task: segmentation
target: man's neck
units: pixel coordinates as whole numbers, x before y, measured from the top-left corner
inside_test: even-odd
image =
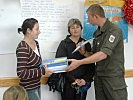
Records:
[[[105,18],[101,18],[99,22],[99,25],[98,25],[101,29],[105,23],[107,19]]]

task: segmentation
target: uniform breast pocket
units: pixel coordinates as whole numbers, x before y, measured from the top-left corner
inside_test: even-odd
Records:
[[[100,51],[100,49],[101,45],[100,47],[101,43],[100,40],[96,39],[93,43],[93,47],[95,51],[96,52]]]

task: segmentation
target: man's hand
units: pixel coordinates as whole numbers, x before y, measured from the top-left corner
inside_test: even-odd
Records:
[[[68,62],[72,62],[71,63],[66,69],[66,71],[71,71],[75,69],[80,66],[79,60],[80,61],[81,60],[72,59],[68,59]]]

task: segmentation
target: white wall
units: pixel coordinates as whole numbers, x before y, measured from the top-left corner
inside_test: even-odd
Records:
[[[128,30],[128,43],[125,43],[125,68],[128,69],[133,69],[133,63],[132,59],[133,55],[132,50],[133,52],[133,25],[129,25]]]
[[[17,76],[16,73],[16,63],[17,65],[16,59],[16,55],[14,54],[2,54],[4,55],[0,55],[0,77],[12,77]]]
[[[41,100],[61,100],[60,94],[57,92],[55,92],[49,91],[49,89],[48,85],[41,85]]]
[[[132,87],[133,82],[133,78],[126,78],[127,87],[128,95],[128,100],[133,100],[133,85]]]

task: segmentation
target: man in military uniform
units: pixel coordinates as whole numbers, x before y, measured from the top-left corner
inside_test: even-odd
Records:
[[[70,62],[71,60],[71,64],[67,69],[67,71],[70,71],[74,69],[83,64],[87,64],[96,62],[96,72],[94,82],[95,88],[95,92],[96,100],[127,100],[127,88],[124,77],[124,71],[125,73],[124,64],[124,46],[123,41],[122,30],[116,25],[112,23],[106,18],[105,19],[105,14],[103,9],[100,5],[96,4],[92,5],[87,9],[88,21],[89,22],[93,25],[97,25],[98,27],[94,34],[93,47],[93,54],[88,52],[85,53],[86,58],[81,60],[69,59]],[[80,49],[83,50],[85,49]]]

